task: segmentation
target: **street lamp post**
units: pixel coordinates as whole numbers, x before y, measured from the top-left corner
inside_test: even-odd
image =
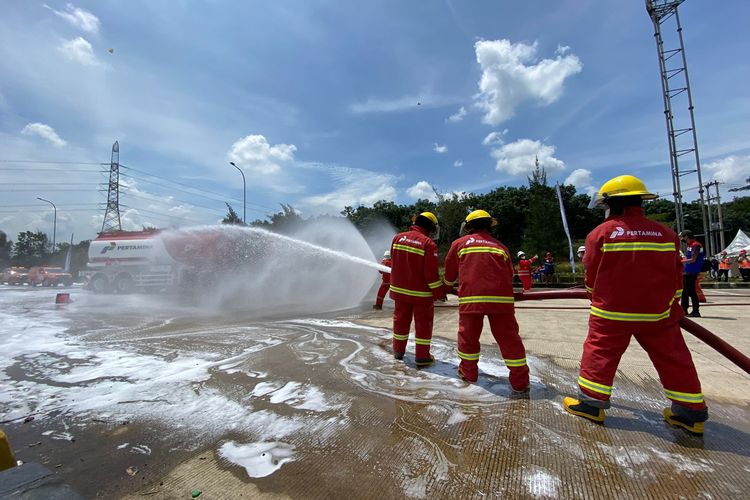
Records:
[[[243,170],[237,166],[234,162],[229,162],[230,164],[240,171],[243,181],[243,224],[246,224],[246,185],[245,176]]]
[[[46,202],[52,205],[52,206],[54,210],[53,231],[53,238],[52,253],[56,252],[55,251],[56,245],[56,208],[55,204],[50,201],[43,198],[37,197],[38,200]]]

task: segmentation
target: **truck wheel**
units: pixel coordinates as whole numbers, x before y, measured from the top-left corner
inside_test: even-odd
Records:
[[[127,294],[132,292],[134,288],[134,283],[133,279],[129,276],[121,276],[116,279],[115,286],[116,291],[121,294]]]
[[[109,283],[107,278],[103,275],[97,275],[92,278],[90,284],[90,288],[96,293],[106,293],[109,288]]]
[[[42,282],[42,286],[45,287],[50,287],[51,285],[51,283],[46,279],[45,278]]]

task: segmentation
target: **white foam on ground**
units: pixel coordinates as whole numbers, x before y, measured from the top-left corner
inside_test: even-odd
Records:
[[[34,291],[33,298],[40,306],[29,315],[29,292],[22,303],[15,294],[0,293],[0,342],[4,347],[0,362],[0,420],[19,419],[34,413],[38,421],[43,421],[52,410],[66,411],[71,418],[96,417],[116,420],[138,418],[142,420],[160,422],[174,429],[187,431],[199,429],[202,441],[212,439],[231,431],[247,433],[258,439],[279,439],[299,431],[312,432],[325,427],[327,420],[302,412],[292,415],[257,410],[247,396],[226,393],[208,384],[214,370],[237,369],[262,351],[283,344],[284,338],[248,340],[251,344],[238,355],[223,359],[219,353],[170,352],[167,358],[139,352],[135,344],[133,348],[111,347],[104,342],[91,342],[69,335],[66,331],[71,322],[61,312],[41,301],[54,299],[54,295]],[[273,403],[301,410],[320,412],[345,406],[347,402],[337,395],[333,405],[320,388],[286,380],[263,382],[280,391],[272,396]],[[17,363],[25,373],[34,374],[27,379],[11,380],[5,369]],[[267,377],[267,373],[251,372],[260,379]],[[59,439],[72,439],[72,435],[59,433]],[[148,453],[151,449],[139,448],[140,452]],[[109,342],[126,346],[124,342]]]
[[[249,477],[254,478],[267,477],[287,463],[295,460],[295,446],[280,442],[261,442],[245,444],[239,444],[231,441],[222,445],[218,451],[220,456],[230,462],[245,468]]]
[[[562,482],[559,477],[542,468],[534,467],[535,473],[525,475],[526,486],[530,495],[537,498],[541,497],[546,498],[559,498],[559,490],[562,485]]]

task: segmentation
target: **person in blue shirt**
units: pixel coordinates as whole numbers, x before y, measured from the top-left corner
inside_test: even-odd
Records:
[[[702,244],[693,238],[693,233],[689,230],[684,230],[679,234],[680,238],[687,246],[685,257],[683,261],[684,267],[683,275],[684,279],[683,284],[683,290],[681,300],[681,305],[686,316],[693,317],[701,317],[699,310],[699,299],[696,288],[696,282],[699,275],[703,270],[704,252]],[[689,303],[692,301],[692,311],[688,314]]]

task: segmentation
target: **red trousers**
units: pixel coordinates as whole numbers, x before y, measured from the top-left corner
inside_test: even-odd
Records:
[[[497,314],[487,314],[492,334],[500,349],[501,353],[510,372],[509,379],[512,389],[520,391],[526,389],[529,385],[529,371],[526,361],[525,349],[519,333],[519,328],[513,313],[499,313]],[[471,382],[475,382],[478,377],[478,363],[480,351],[480,344],[479,340],[482,330],[485,313],[459,313],[458,348],[460,360],[459,368],[466,379]]]
[[[530,274],[525,274],[527,275],[521,274],[519,272],[519,278],[521,282],[524,291],[532,288],[532,278]]]
[[[405,353],[411,325],[412,319],[414,319],[415,329],[415,358],[420,359],[429,358],[433,326],[434,306],[432,299],[428,302],[415,304],[401,300],[395,300],[395,306],[393,318],[393,353]]]
[[[388,292],[390,287],[390,283],[383,281],[380,286],[377,293],[376,302],[376,306],[382,307],[385,297]]]
[[[617,333],[622,328],[613,328],[613,321],[591,316],[589,320],[589,333],[584,345],[580,373],[578,381],[581,394],[586,402],[602,408],[608,408],[615,374],[621,357],[627,348],[633,335],[647,353],[657,372],[667,397],[675,403],[696,410],[702,410],[706,408],[699,379],[689,351],[686,345],[678,323],[666,326],[643,322],[630,323],[632,333]]]

